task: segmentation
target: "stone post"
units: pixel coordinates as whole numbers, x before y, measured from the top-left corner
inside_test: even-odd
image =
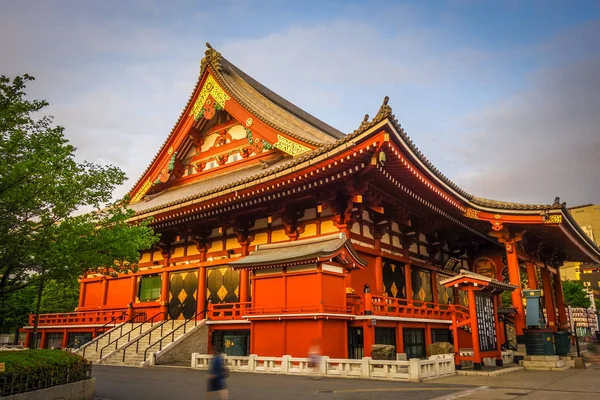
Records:
[[[327,364],[329,357],[327,356],[322,356],[320,359],[320,363],[319,372],[324,375],[327,375]]]
[[[256,365],[256,359],[257,355],[255,354],[250,354],[248,358],[248,371],[251,372],[255,371]]]
[[[370,377],[370,361],[373,359],[370,357],[363,357],[362,359],[361,372],[361,377],[368,378]]]
[[[409,382],[421,382],[421,378],[420,359],[416,358],[413,358],[409,359]]]
[[[282,356],[281,365],[281,373],[283,374],[287,374],[289,371],[290,360],[291,356],[289,355],[284,355]]]

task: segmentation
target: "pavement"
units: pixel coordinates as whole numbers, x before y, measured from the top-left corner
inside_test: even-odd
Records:
[[[228,380],[230,399],[257,400],[280,399],[290,400],[309,399],[368,400],[381,400],[398,399],[425,400],[460,392],[469,387],[464,385],[427,383],[420,384],[358,379],[330,378],[315,380],[309,377],[232,372]],[[93,376],[96,380],[96,400],[149,400],[206,399],[207,372],[188,368],[166,367],[142,368],[93,365]],[[218,399],[215,394],[212,399]]]
[[[539,400],[563,400],[567,399],[588,400],[600,400],[600,369],[572,369],[567,371],[523,371],[494,377],[476,376],[454,376],[432,380],[427,382],[448,386],[456,384],[465,385],[475,385],[476,387],[470,390],[444,397],[437,400],[447,400],[460,398],[460,400],[475,399],[506,400],[516,399]]]
[[[426,400],[480,399],[501,400],[521,399],[538,400],[564,400],[570,398],[581,400],[600,400],[600,369],[557,371],[523,371],[494,377],[476,376],[454,376],[418,383],[408,383],[377,380],[330,378],[315,380],[310,377],[232,372],[228,384],[231,400],[241,399],[248,400],[283,399],[288,400],[304,399],[373,400],[403,399]],[[96,380],[96,400],[165,399],[206,399],[206,371],[175,367],[140,368],[94,365],[93,376]]]

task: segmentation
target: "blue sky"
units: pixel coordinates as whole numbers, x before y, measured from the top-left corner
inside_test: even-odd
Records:
[[[346,133],[356,128],[366,112],[374,116],[384,96],[388,95],[396,116],[416,144],[439,169],[466,190],[478,196],[518,202],[551,203],[557,195],[571,205],[600,202],[600,2],[594,1],[360,1],[138,1],[91,2],[71,1],[3,1],[0,6],[0,75],[30,73],[38,78],[28,93],[49,100],[56,122],[66,127],[67,136],[78,148],[78,156],[99,163],[112,163],[126,171],[131,181],[117,192],[125,193],[149,163],[179,115],[195,83],[207,40],[233,63],[276,92]]]

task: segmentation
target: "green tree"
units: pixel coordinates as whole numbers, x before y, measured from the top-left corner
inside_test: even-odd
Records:
[[[158,240],[147,220],[134,224],[127,222],[135,214],[128,206],[127,198],[111,202],[113,189],[125,181],[125,174],[115,166],[100,166],[86,161],[80,163],[75,160],[75,149],[64,136],[64,127],[54,126],[52,117],[40,114],[48,102],[37,100],[27,100],[25,92],[26,84],[34,79],[24,74],[12,79],[0,75],[0,222],[0,298],[34,284],[38,288],[36,314],[40,309],[44,285],[51,279],[61,280],[79,276],[87,271],[110,273],[135,270],[141,250],[148,248]],[[74,215],[80,209],[94,210],[85,214]]]
[[[582,281],[563,281],[563,290],[565,302],[573,307],[589,308],[591,305],[591,301],[588,294]]]

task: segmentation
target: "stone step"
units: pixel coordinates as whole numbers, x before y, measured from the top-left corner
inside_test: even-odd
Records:
[[[522,362],[522,366],[526,368],[531,367],[540,367],[555,368],[559,368],[563,367],[567,364],[564,360],[552,361],[533,361],[523,360]]]

